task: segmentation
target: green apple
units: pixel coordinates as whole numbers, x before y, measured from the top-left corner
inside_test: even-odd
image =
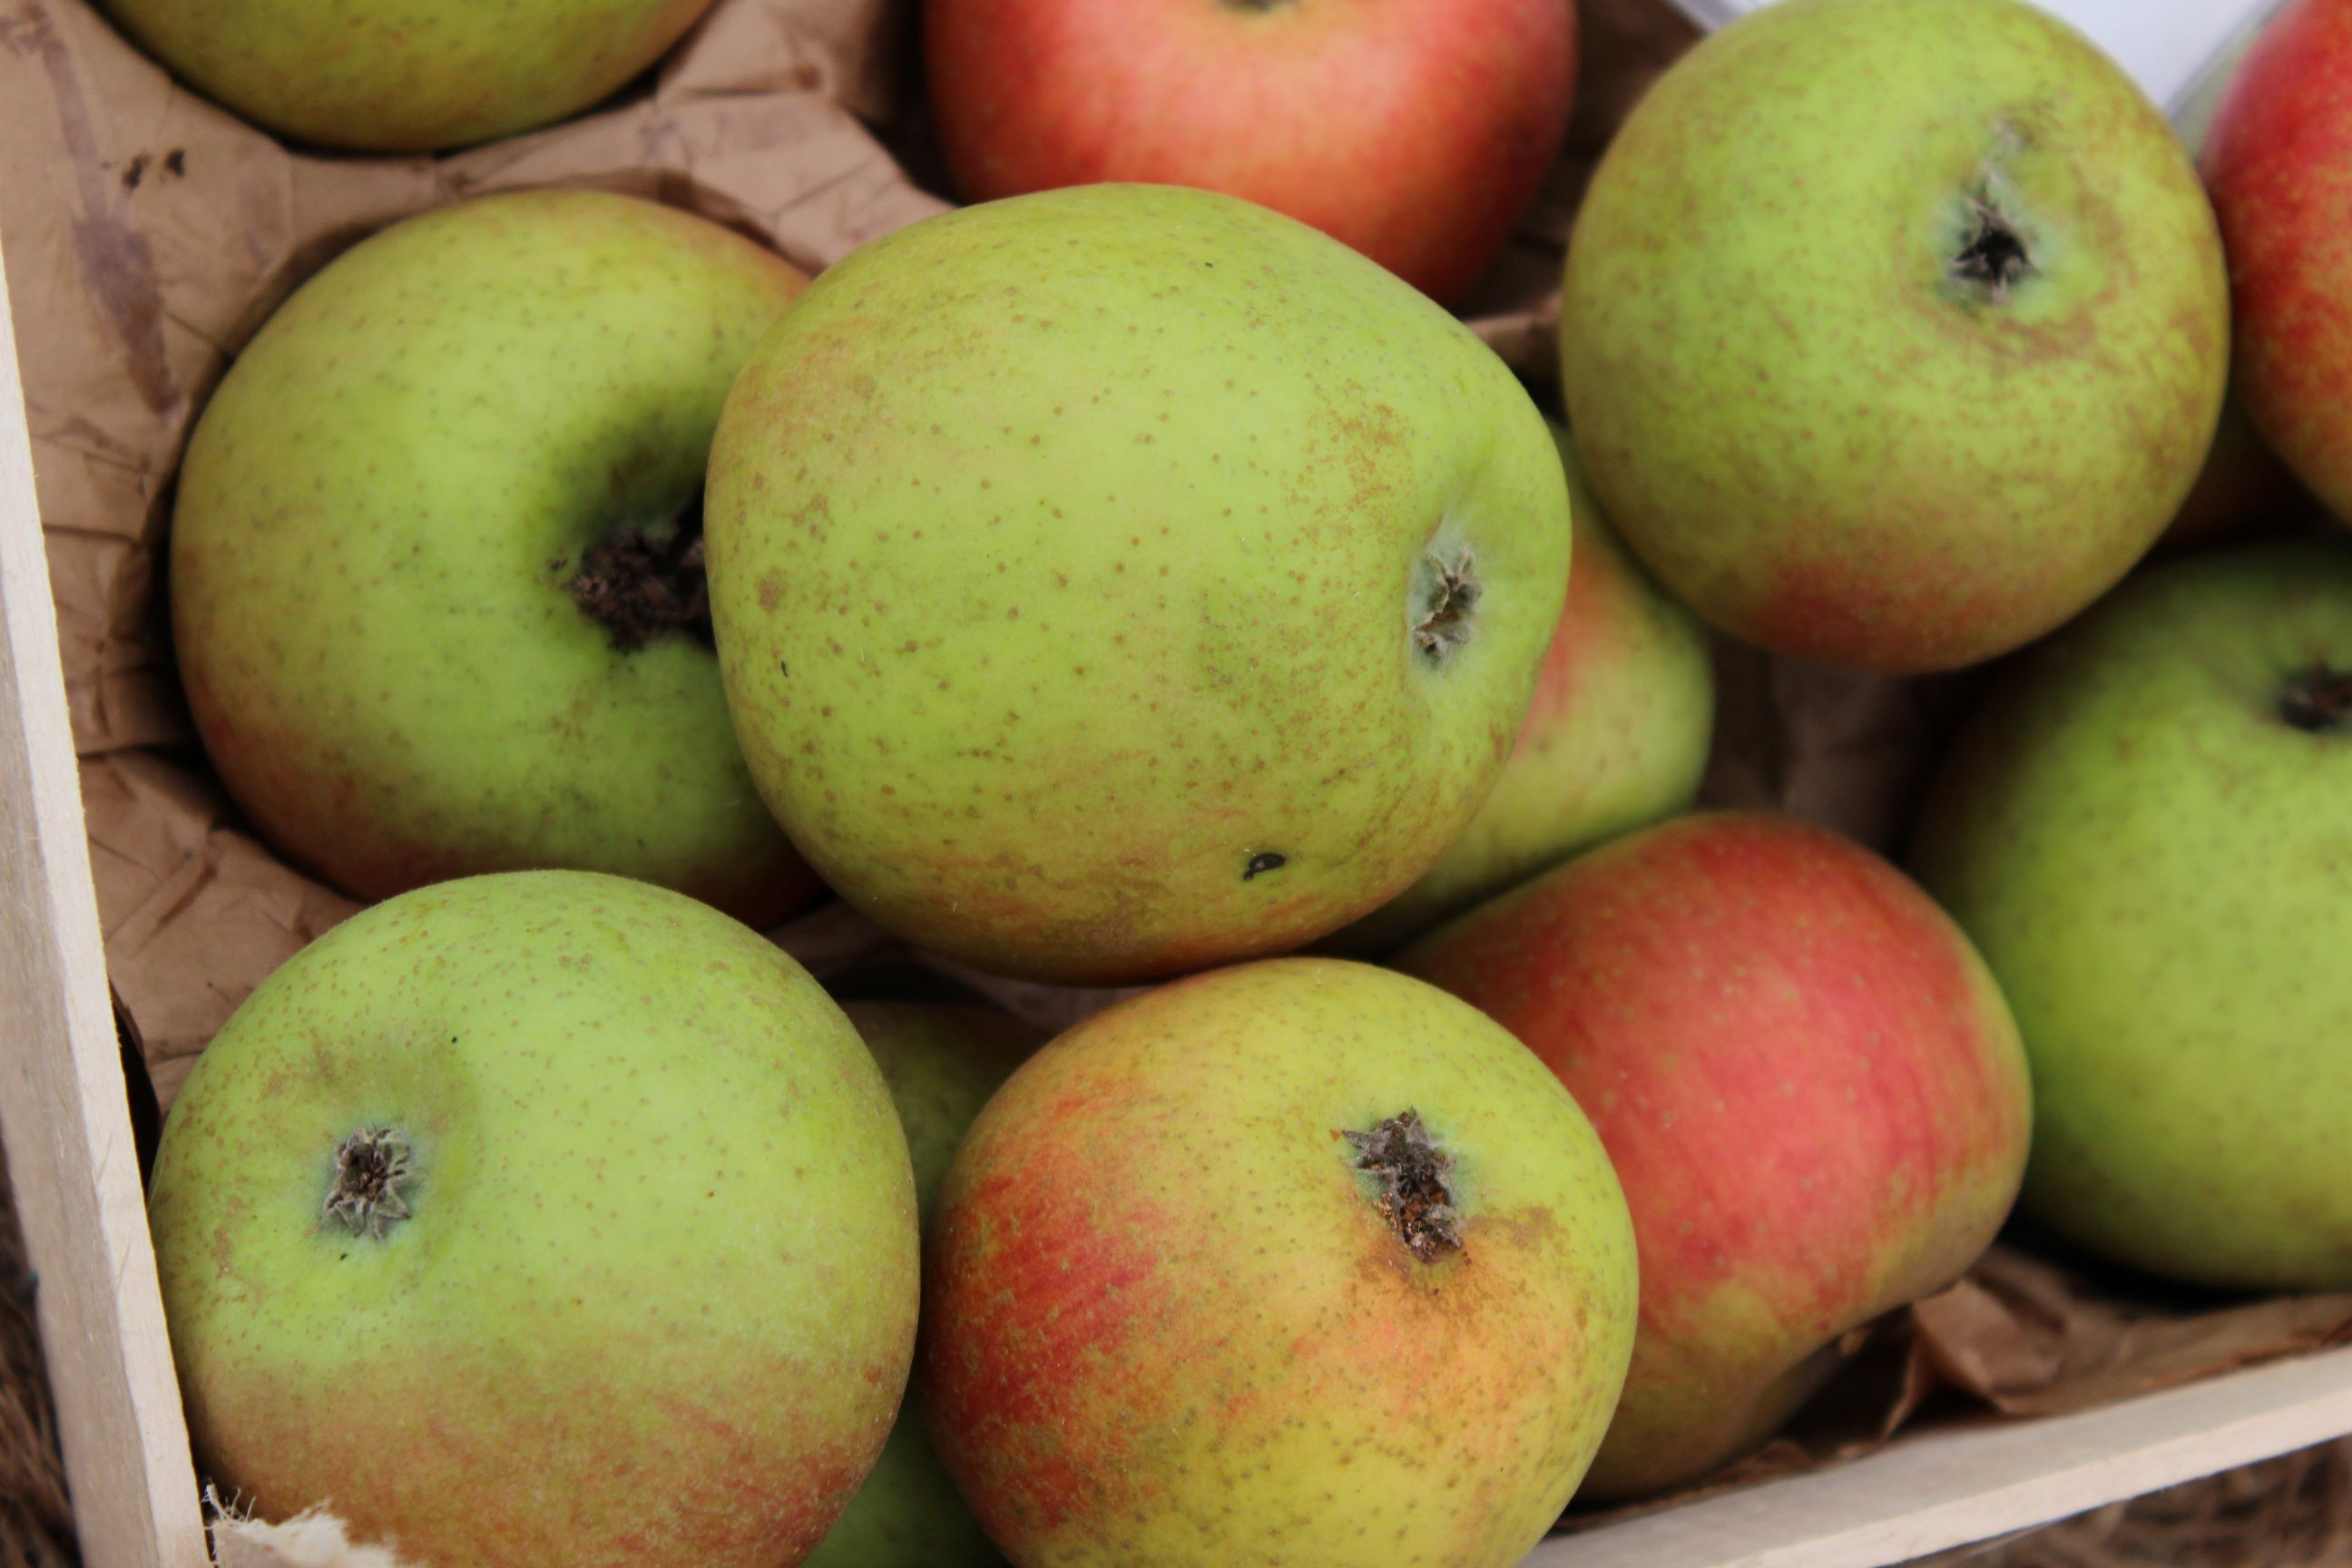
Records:
[[[648,202],[603,194],[551,191],[483,198],[398,224],[344,254],[289,299],[239,357],[199,418],[179,479],[169,559],[174,645],[195,724],[224,784],[263,836],[289,858],[354,896],[371,900],[457,875],[542,868],[603,870],[676,888],[763,925],[806,903],[815,885],[760,801],[735,742],[708,635],[696,505],[711,434],[733,374],[805,281],[783,262],[713,224]]]
[[[2116,1259],[2187,1280],[2263,1289],[2352,1289],[2352,552],[2289,543],[2210,552],[2156,566],[2011,670],[1962,731],[1927,803],[1913,851],[1917,872],[1975,940],[2011,1002],[2032,1066],[2038,1117],[2023,1206],[2054,1229]]]
[[[1694,616],[1664,593],[1615,538],[1589,485],[1567,430],[1553,427],[1570,493],[1574,562],[1567,600],[1514,750],[1478,812],[1431,868],[1407,891],[1339,934],[1332,946],[1360,952],[1386,952],[1445,919],[1595,843],[1679,813],[1694,802],[1708,759],[1714,720],[1714,681],[1706,632]]]
[[[1420,981],[1342,960],[1282,959],[1226,968],[1155,989],[1082,1022],[1030,1059],[987,1105],[951,1165],[929,1236],[920,1377],[940,1452],[990,1534],[1022,1568],[1190,1568],[1208,1564],[1383,1564],[1387,1568],[1507,1568],[1555,1523],[1597,1448],[1625,1374],[1634,1336],[1635,1252],[1626,1202],[1595,1131],[1549,1069],[1496,1023]]]
[[[843,1007],[881,1068],[901,1120],[913,1165],[919,1207],[927,1225],[940,1184],[966,1131],[992,1095],[1044,1038],[1041,1032],[992,1009],[932,1004],[849,1001]],[[918,1405],[919,1387],[912,1391],[873,1470],[822,1545],[807,1560],[808,1568],[985,1568],[1003,1561],[960,1496],[929,1441]]]
[[[200,1462],[217,1487],[277,1520],[318,1504],[422,1565],[497,1563],[504,1568],[766,1568],[798,1561],[823,1536],[882,1447],[913,1356],[918,1296],[918,1222],[908,1155],[882,1078],[848,1022],[800,966],[747,928],[684,896],[601,874],[541,871],[457,879],[364,910],[299,952],[252,994],[199,1059],[166,1125],[151,1186],[151,1217],[173,1348]]]
[[[358,150],[424,152],[466,145],[548,124],[608,97],[657,59],[709,6],[710,0],[380,0],[364,5],[302,0],[99,0],[132,39],[195,88],[247,119],[293,140]]]
[[[1898,674],[1957,668],[2015,648],[2072,616],[2115,584],[2162,533],[2198,474],[2217,421],[2229,364],[2229,289],[2215,219],[2189,161],[2160,113],[2091,42],[2022,0],[1782,0],[1712,36],[1675,64],[1635,110],[1599,166],[1570,241],[1560,338],[1567,406],[1597,492],[1629,544],[1677,595],[1717,627],[1785,655]]]
[[[1172,187],[1105,184],[948,212],[873,243],[825,274],[760,347],[728,401],[711,458],[708,521],[712,602],[729,700],[758,785],[800,847],[845,896],[903,936],[982,970],[1038,980],[1128,982],[1302,944],[1372,909],[1418,878],[1469,818],[1508,752],[1565,595],[1570,539],[1564,483],[1540,415],[1498,358],[1426,298],[1334,240],[1239,199]]]

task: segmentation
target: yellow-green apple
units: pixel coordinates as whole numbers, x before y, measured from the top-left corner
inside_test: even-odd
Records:
[[[929,1234],[921,1376],[940,1451],[990,1533],[1023,1568],[1192,1568],[1198,1563],[1381,1563],[1397,1568],[1507,1568],[1537,1543],[1575,1490],[1614,1404],[1633,1340],[1636,1265],[1623,1198],[1591,1127],[1540,1063],[1477,1012],[1414,980],[1340,960],[1279,959],[1230,968],[1157,988],[1080,1023],[1021,1068],[982,1112],[950,1169]]]
[[[2190,1281],[2273,1290],[2352,1288],[2352,904],[2345,882],[2352,840],[2352,554],[2304,542],[2217,550],[2155,566],[2007,674],[1961,731],[1927,801],[1912,851],[1916,870],[1975,939],[2013,1005],[2035,1078],[2038,1124],[2022,1206],[2053,1230],[2119,1260]]]
[[[594,193],[549,191],[483,198],[400,223],[345,253],[292,295],[238,358],[198,420],[180,477],[169,551],[174,646],[195,724],[224,784],[263,836],[290,858],[354,896],[373,900],[457,875],[541,868],[603,870],[676,888],[763,924],[807,902],[815,884],[761,803],[732,734],[709,637],[697,506],[710,437],[732,374],[806,280],[788,265],[713,224],[649,202]]]
[[[883,1447],[914,1352],[919,1275],[916,1201],[906,1145],[881,1077],[847,1020],[801,967],[746,927],[683,895],[596,873],[521,872],[458,879],[386,901],[339,926],[276,971],[235,1014],[195,1066],[165,1128],[151,1186],[151,1217],[173,1354],[200,1461],[215,1485],[274,1519],[320,1505],[423,1568],[771,1568],[797,1562],[823,1535]]]
[[[1100,184],[964,208],[898,230],[830,269],[761,345],[728,398],[710,459],[708,519],[711,599],[728,699],[755,780],[796,844],[846,898],[905,937],[985,972],[1068,982],[1128,982],[1299,946],[1371,910],[1417,879],[1472,816],[1508,753],[1566,593],[1570,533],[1561,469],[1540,415],[1498,358],[1425,297],[1314,229],[1232,197],[1175,187]]]
[[[2294,470],[2338,519],[2352,520],[2352,321],[2345,303],[2352,295],[2352,10],[2338,0],[2294,0],[2267,24],[2238,68],[2213,119],[2201,158],[2227,246],[2233,289],[2236,388],[2253,422]]]
[[[1783,0],[1713,35],[1675,65],[1634,111],[1600,164],[1572,237],[1562,305],[1561,348],[1567,406],[1596,490],[1626,541],[1675,594],[1717,626],[1777,652],[1896,674],[1962,667],[2021,646],[2092,603],[2154,544],[2188,491],[2210,442],[2228,373],[2228,287],[2214,217],[2189,159],[2162,116],[2115,65],[2064,24],[2019,0]]]
[[[1980,1255],[2011,1208],[2028,1152],[2030,1088],[2015,1025],[1994,981],[1968,940],[1917,887],[1867,849],[1790,817],[1711,812],[1616,839],[1452,923],[1401,955],[1399,965],[1472,1002],[1518,1036],[1586,1109],[1620,1175],[1633,1218],[1642,1281],[1640,1328],[1623,1397],[1585,1487],[1603,1499],[1650,1492],[1695,1479],[1762,1443],[1833,1371],[1846,1333],[1951,1281]]]
[[[1044,1038],[1042,1032],[989,1008],[925,1003],[846,1001],[842,1005],[883,1073],[901,1121],[913,1166],[919,1211],[927,1224],[956,1148],[989,1098]],[[1003,1561],[962,1500],[931,1446],[920,1416],[920,1384],[912,1387],[878,1460],[821,1546],[806,1560],[808,1568],[991,1568]]]
[[[708,0],[378,0],[367,5],[324,5],[304,0],[99,0],[133,40],[194,88],[250,121],[293,140],[356,150],[421,152],[457,147],[541,126],[593,105],[624,85],[665,53],[711,3]]]
[[[925,8],[928,79],[940,139],[960,190],[975,201],[1103,181],[1187,185],[1222,191],[1290,215],[1348,244],[1442,301],[1454,300],[1486,271],[1539,185],[1565,132],[1575,74],[1575,13],[1570,0],[1391,0],[1355,5],[1308,0],[933,0]]]
[[[1554,426],[1570,495],[1574,562],[1567,600],[1513,752],[1477,814],[1427,872],[1403,894],[1338,935],[1332,946],[1362,952],[1386,952],[1450,916],[1595,842],[1686,810],[1697,793],[1713,738],[1714,683],[1706,633],[1694,616],[1666,595],[1616,540],[1590,489],[1567,431]]]

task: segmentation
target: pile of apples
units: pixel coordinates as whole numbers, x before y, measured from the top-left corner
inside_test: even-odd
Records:
[[[212,1042],[172,1112],[150,1194],[174,1353],[206,1475],[268,1519],[320,1507],[425,1568],[1324,1564],[1504,1568],[1584,1497],[1654,1496],[1751,1452],[1823,1384],[1853,1331],[1953,1280],[2022,1205],[2058,1243],[2204,1286],[2267,1290],[2352,1287],[2352,555],[2336,542],[2238,545],[2132,572],[2176,516],[2213,446],[2229,376],[2252,425],[2337,517],[2352,515],[2352,0],[2296,0],[2246,63],[2199,174],[2158,112],[2086,41],[2018,0],[1785,0],[1698,46],[1641,103],[1600,166],[1571,237],[1559,330],[1565,428],[1454,315],[1558,150],[1574,51],[1562,0],[1222,0],[1136,13],[1087,0],[931,0],[929,78],[965,205],[872,243],[815,279],[711,222],[624,196],[552,190],[460,202],[359,243],[276,311],[203,410],[179,476],[168,570],[179,668],[207,753],[258,834],[370,907],[282,966]],[[400,1],[242,32],[266,1],[109,0],[121,23],[194,84],[286,135],[371,150],[449,146],[545,123],[625,82],[693,21],[696,0]],[[1807,661],[1904,675],[2011,660],[1954,743],[1902,869],[1824,829],[1765,813],[1692,812],[1715,721],[1706,629]],[[762,935],[829,889],[915,947],[982,974],[1134,991],[1049,1042],[980,1005],[832,994]]]

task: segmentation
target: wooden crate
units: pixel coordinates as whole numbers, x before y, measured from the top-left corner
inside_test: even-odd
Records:
[[[0,276],[0,1130],[38,1289],[38,1314],[88,1568],[200,1568],[208,1561],[190,1447],[172,1369],[107,982],[5,279]],[[2003,1534],[2352,1431],[2352,1347],[2257,1367],[2071,1416],[1925,1429],[1845,1467],[1718,1495],[1540,1545],[1528,1568],[1875,1568]]]

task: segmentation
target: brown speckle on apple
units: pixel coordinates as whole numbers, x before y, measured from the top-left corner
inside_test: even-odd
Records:
[[[1251,855],[1246,861],[1242,879],[1246,882],[1266,873],[1280,869],[1288,863],[1288,856],[1277,851],[1262,851]]]

